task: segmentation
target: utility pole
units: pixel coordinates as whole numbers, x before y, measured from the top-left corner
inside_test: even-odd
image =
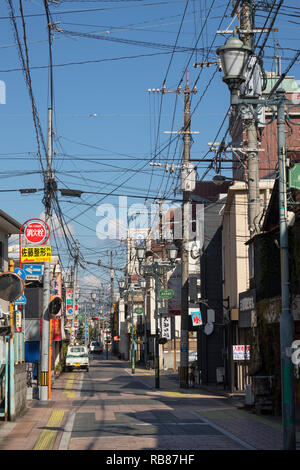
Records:
[[[87,318],[86,305],[86,301],[85,304],[85,314],[84,319],[85,317],[84,323],[85,321],[84,326],[84,344],[87,345],[87,331],[88,333],[87,324]]]
[[[75,249],[74,263],[73,280],[73,296],[72,311],[73,309],[72,316],[71,333],[71,337],[70,344],[73,345],[75,341],[75,319],[76,299],[77,281],[78,269],[79,249],[78,241],[76,239],[75,244],[76,248]]]
[[[277,113],[278,146],[279,186],[279,209],[280,243],[281,275],[281,298],[282,312],[280,316],[280,340],[281,358],[282,404],[283,442],[283,446],[284,450],[296,450],[295,415],[294,367],[290,356],[289,351],[293,342],[293,319],[290,308],[289,275],[288,229],[287,220],[286,191],[287,191],[286,180],[285,115],[285,91],[281,89],[276,92],[278,98]]]
[[[247,158],[248,168],[248,220],[250,235],[250,239],[258,230],[257,225],[260,212],[259,176],[259,160],[257,151],[250,151]],[[252,6],[252,0],[242,0],[240,23],[240,29],[244,31],[241,39],[245,46],[250,47],[253,51],[253,41]],[[257,128],[255,119],[252,117],[246,120],[248,148],[253,149],[258,149]],[[251,69],[250,74],[255,73]]]
[[[44,0],[44,6],[47,19],[49,48],[50,70],[50,105],[48,109],[48,130],[47,153],[47,169],[44,181],[44,195],[45,217],[45,222],[51,228],[52,209],[51,205],[52,199],[52,195],[56,190],[56,184],[52,168],[52,162],[53,150],[52,146],[53,128],[53,120],[52,116],[53,106],[53,81],[52,58],[52,42],[51,27],[48,4],[48,0]],[[51,379],[49,376],[49,335],[50,317],[48,309],[50,298],[50,262],[44,262],[43,289],[43,299],[42,322],[41,358],[41,370],[40,383],[41,387],[40,392],[40,401],[48,401],[49,397],[49,387]],[[49,244],[51,243],[49,237]]]
[[[183,193],[182,210],[182,227],[181,272],[181,326],[180,349],[180,388],[188,388],[188,318],[189,296],[189,214],[190,192],[194,190],[195,178],[195,171],[194,166],[190,160],[191,128],[190,123],[191,119],[190,112],[190,95],[197,92],[195,88],[189,89],[189,74],[187,70],[186,75],[186,84],[183,91],[179,86],[177,90],[167,90],[165,86],[160,90],[155,90],[164,93],[184,93],[184,127],[182,131],[172,131],[170,133],[183,134],[183,144],[184,144],[182,169],[181,188]]]
[[[111,311],[112,311],[114,296],[114,271],[112,259],[113,255],[113,251],[111,249],[110,254],[110,277],[111,295]]]
[[[183,192],[182,215],[183,236],[182,238],[181,261],[181,320],[180,363],[180,388],[188,388],[189,383],[188,378],[188,354],[189,350],[188,323],[189,295],[189,251],[188,247],[189,239],[189,214],[190,192],[185,190],[183,185]],[[190,159],[190,125],[191,121],[190,112],[190,96],[191,92],[188,81],[188,73],[187,71],[186,84],[184,91],[184,128],[183,141],[184,145],[183,154],[183,172],[185,168],[189,171]]]
[[[48,390],[51,378],[49,375],[49,329],[50,319],[48,309],[50,298],[50,262],[44,262],[43,287],[43,304],[42,327],[41,356],[41,378],[40,401],[48,401]],[[45,221],[47,225],[51,227],[51,218],[52,214],[51,201],[54,184],[54,178],[52,170],[52,108],[48,108],[48,138],[47,161],[47,173],[45,179],[44,199],[45,209]]]
[[[114,326],[115,313],[114,312],[114,275],[113,262],[112,260],[113,256],[113,252],[114,251],[110,250],[110,289],[111,303],[110,312],[111,332],[112,337],[111,342],[111,352],[115,354],[115,344],[113,336]]]

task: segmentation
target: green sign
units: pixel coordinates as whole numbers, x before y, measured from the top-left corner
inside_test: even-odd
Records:
[[[134,313],[137,314],[143,314],[144,312],[144,308],[140,307],[138,307],[134,309]]]
[[[159,292],[159,298],[164,300],[168,300],[174,297],[174,291],[171,289],[161,289]]]
[[[300,190],[300,165],[299,163],[295,163],[293,167],[289,169],[289,182],[288,184],[290,188],[294,188]]]

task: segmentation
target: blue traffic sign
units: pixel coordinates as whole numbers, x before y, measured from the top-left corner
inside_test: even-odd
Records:
[[[22,280],[25,280],[26,278],[26,274],[24,270],[25,269],[19,268],[15,268],[14,271],[16,274],[20,276]]]
[[[23,270],[24,270],[27,276],[41,276],[43,272],[43,265],[41,264],[24,264],[23,266]]]
[[[22,296],[21,296],[17,299],[14,301],[15,306],[16,305],[26,305],[27,300],[26,299],[25,295],[23,293]]]

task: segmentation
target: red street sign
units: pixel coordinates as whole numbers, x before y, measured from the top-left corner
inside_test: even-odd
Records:
[[[37,245],[42,245],[48,240],[50,233],[48,225],[43,221],[40,219],[30,219],[32,220],[36,220],[27,224],[24,231],[24,235],[27,241],[30,243]]]

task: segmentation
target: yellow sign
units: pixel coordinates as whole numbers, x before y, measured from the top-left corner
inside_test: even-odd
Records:
[[[51,260],[51,247],[49,246],[37,246],[35,247],[22,247],[21,250],[21,262],[22,264],[29,263],[37,263],[50,262]]]

